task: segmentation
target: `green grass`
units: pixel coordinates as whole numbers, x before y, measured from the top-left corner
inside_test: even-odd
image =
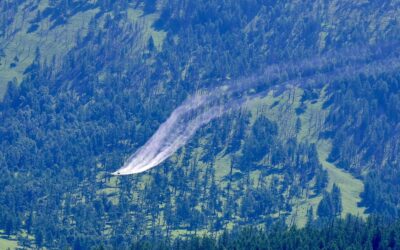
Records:
[[[214,165],[215,167],[215,171],[216,179],[220,181],[221,180],[226,176],[228,176],[230,172],[231,163],[231,159],[230,156],[222,156],[224,157],[218,156],[215,161]]]
[[[356,205],[360,200],[360,194],[364,188],[363,183],[350,174],[330,163],[326,161],[331,149],[330,141],[319,141],[318,134],[323,128],[324,120],[329,111],[321,109],[325,98],[325,93],[323,90],[319,99],[314,102],[305,102],[306,109],[304,113],[297,115],[295,111],[301,104],[300,100],[303,92],[301,89],[292,89],[277,97],[270,95],[252,100],[247,106],[252,115],[251,122],[254,122],[258,116],[264,115],[279,124],[279,136],[282,141],[288,138],[297,138],[298,142],[311,143],[316,143],[319,160],[322,165],[328,172],[329,183],[326,190],[330,191],[334,182],[338,185],[342,192],[343,216],[348,213],[363,216],[364,214],[364,208],[360,208]],[[300,227],[305,226],[307,219],[307,210],[312,207],[315,215],[319,203],[323,195],[314,196],[313,186],[315,179],[309,183],[309,190],[304,190],[301,196],[297,198],[291,198],[290,203],[293,208],[292,212],[287,216],[287,223],[290,225],[295,224]],[[223,178],[229,175],[231,163],[232,155],[225,155],[223,150],[217,157],[213,165],[215,168],[216,180],[221,187],[228,183]],[[208,141],[206,137],[202,137],[199,142],[199,147],[194,149],[191,153],[191,157],[199,169],[205,169],[206,165],[200,160],[207,148]],[[118,192],[117,185],[117,178],[112,177],[101,192],[107,194],[112,194]],[[254,185],[257,185],[260,174],[260,171],[251,171],[250,176]],[[179,155],[175,155],[170,160],[178,165],[182,165],[182,157]],[[191,232],[184,230],[174,230],[172,233],[173,237],[179,235],[186,235]],[[297,119],[300,119],[302,124],[300,131],[296,133],[295,126]],[[278,174],[265,177],[263,181],[267,183],[274,177],[283,178]],[[144,189],[144,184],[149,182],[148,176],[145,175],[140,179]],[[234,192],[237,183],[232,182],[232,191]],[[182,147],[182,155],[185,155],[186,147]],[[272,105],[278,101],[278,105]],[[201,234],[202,230],[197,232]],[[234,169],[235,172],[239,171]]]
[[[0,239],[0,249],[4,250],[9,249],[17,249],[18,246],[18,242],[16,240],[12,240],[1,238]]]
[[[326,160],[329,155],[332,146],[329,141],[319,141],[317,147],[319,159],[324,168],[328,171],[329,180],[328,187],[330,191],[334,183],[339,186],[342,194],[342,203],[343,207],[342,218],[347,214],[359,215],[360,216],[365,216],[365,208],[361,207],[357,205],[361,200],[360,195],[364,189],[364,185],[362,181],[354,177],[349,173],[337,167],[331,163]]]
[[[364,190],[364,186],[363,182],[342,169],[327,161],[327,159],[331,151],[332,146],[330,141],[322,140],[318,138],[318,134],[323,128],[325,119],[328,114],[329,110],[323,110],[322,106],[326,97],[325,89],[323,89],[319,99],[314,103],[307,102],[307,109],[300,117],[302,125],[301,129],[298,135],[298,141],[307,141],[311,143],[316,143],[319,161],[328,172],[329,183],[327,188],[330,192],[334,183],[338,185],[341,190],[343,210],[342,215],[343,217],[348,214],[363,216],[365,215],[365,209],[357,206],[357,204],[361,201],[360,196],[361,192]]]
[[[23,79],[23,73],[29,65],[31,65],[35,57],[36,48],[40,49],[42,62],[46,60],[49,64],[54,56],[59,60],[63,58],[66,53],[75,46],[76,38],[79,31],[81,37],[85,36],[88,30],[88,26],[89,22],[94,15],[98,13],[99,9],[93,9],[78,13],[73,16],[69,17],[67,23],[51,29],[52,24],[48,18],[40,21],[39,27],[35,32],[27,33],[31,25],[30,21],[36,17],[36,11],[31,12],[27,11],[27,6],[22,5],[15,16],[15,20],[13,24],[9,25],[11,31],[19,29],[13,36],[0,38],[0,42],[5,53],[5,57],[0,59],[0,100],[2,99],[6,90],[7,83],[15,78],[19,84]],[[152,37],[156,48],[161,51],[163,42],[166,36],[166,32],[155,30],[152,25],[159,17],[159,11],[148,15],[143,15],[143,11],[132,8],[128,8],[127,12],[129,20],[140,26],[142,30],[141,39],[141,44],[138,48],[145,47],[150,37]],[[48,1],[40,1],[39,9],[43,11],[48,5]],[[15,63],[15,67],[10,67],[11,63]],[[19,60],[13,60],[16,56]]]
[[[279,123],[279,137],[283,140],[295,136],[299,142],[310,143],[316,143],[319,160],[323,168],[327,170],[329,181],[327,188],[329,192],[335,182],[342,191],[342,199],[343,209],[342,216],[349,214],[365,216],[365,209],[356,205],[360,202],[360,195],[364,188],[362,181],[357,179],[349,173],[331,163],[326,160],[331,150],[331,145],[329,141],[322,141],[318,138],[319,132],[323,130],[324,122],[329,110],[324,110],[322,106],[326,98],[325,88],[321,91],[319,99],[314,102],[307,101],[304,103],[306,108],[304,113],[297,115],[295,111],[301,104],[301,98],[303,90],[294,88],[275,98],[272,94],[265,97],[252,100],[247,106],[252,115],[251,122],[254,122],[259,115],[265,115],[271,120]],[[288,224],[295,224],[300,227],[305,225],[306,221],[307,210],[312,207],[315,215],[318,204],[323,197],[320,195],[310,199],[311,192],[304,192],[301,198],[292,200],[293,211],[287,219]],[[301,120],[301,128],[298,134],[295,130],[295,125],[298,118]],[[279,103],[276,105],[272,104]]]
[[[322,106],[325,100],[325,89],[321,90],[320,98],[314,103],[306,102],[306,111],[299,116],[301,123],[301,128],[297,136],[298,141],[305,141],[309,143],[317,143],[318,139],[319,132],[323,130],[324,122],[329,110],[323,110]],[[301,106],[300,99],[296,104],[296,108]]]
[[[23,79],[23,73],[28,66],[31,65],[35,57],[36,48],[40,49],[42,62],[46,60],[49,64],[54,56],[59,60],[71,49],[75,46],[76,39],[76,35],[79,31],[82,38],[88,30],[88,25],[90,20],[100,9],[92,9],[84,12],[80,12],[69,18],[66,24],[58,26],[50,30],[52,25],[48,18],[40,21],[40,26],[35,32],[27,33],[31,25],[30,21],[36,17],[36,12],[26,12],[26,6],[21,6],[18,11],[15,18],[15,22],[9,26],[12,29],[21,28],[13,36],[6,38],[0,38],[0,44],[4,44],[3,48],[5,53],[5,57],[0,59],[0,100],[3,98],[8,82],[15,78],[19,84]],[[166,36],[166,32],[155,30],[152,26],[159,16],[158,12],[144,16],[141,10],[131,8],[127,9],[128,17],[131,21],[140,25],[143,32],[141,37],[143,46],[146,45],[150,37],[152,37],[156,48],[161,51],[163,42]],[[48,5],[47,1],[40,1],[39,10],[45,9]],[[11,63],[15,63],[15,67],[10,67]],[[16,56],[19,60],[13,60]]]
[[[30,12],[24,12],[25,6],[21,6],[15,18],[14,24],[10,25],[10,28],[16,28],[15,23],[18,23],[19,31],[15,33],[12,37],[0,39],[0,43],[5,45],[4,47],[5,57],[1,59],[0,72],[0,100],[4,95],[8,81],[16,78],[19,84],[23,78],[23,73],[28,66],[32,63],[35,57],[36,48],[40,49],[42,62],[46,60],[49,64],[54,56],[61,58],[71,49],[75,46],[76,39],[76,35],[79,31],[83,37],[88,29],[89,20],[98,12],[98,8],[79,13],[69,18],[67,23],[56,27],[50,30],[51,24],[49,19],[41,20],[39,28],[33,33],[26,33],[30,26],[30,20],[34,19],[36,15],[36,11]],[[44,9],[46,5],[43,0],[39,9]],[[15,68],[10,68],[10,63],[15,63]],[[17,61],[14,60],[15,57],[19,57]],[[23,20],[21,16],[25,16]]]
[[[4,231],[2,230],[0,230],[0,250],[5,250],[9,248],[10,249],[17,249],[18,245],[18,243],[16,239],[16,236],[13,236],[13,235],[8,238],[4,235]]]
[[[27,231],[23,230],[22,230],[18,232],[18,235],[12,235],[9,237],[8,237],[5,235],[3,230],[0,230],[0,250],[13,249],[21,249],[21,245],[19,245],[19,243],[17,239],[17,237],[21,237],[31,242],[32,243],[34,242],[35,238],[33,235],[27,233]]]
[[[360,195],[364,188],[362,181],[357,179],[349,173],[337,167],[333,164],[327,161],[327,159],[331,151],[331,142],[324,140],[320,140],[318,137],[319,132],[323,129],[325,119],[329,111],[330,110],[323,110],[322,105],[325,99],[325,88],[321,93],[320,98],[314,103],[307,102],[306,110],[300,117],[302,125],[301,129],[297,137],[299,141],[306,141],[310,143],[316,143],[318,156],[320,162],[323,168],[327,170],[329,182],[326,190],[330,191],[334,183],[338,185],[342,193],[342,202],[343,208],[342,215],[343,217],[348,214],[363,216],[365,215],[365,209],[357,206],[360,201]],[[310,205],[312,205],[316,208],[314,202],[310,200]],[[305,222],[302,217],[300,221]]]
[[[302,197],[301,199],[295,200],[294,200],[292,205],[293,207],[293,211],[287,219],[286,221],[288,225],[292,225],[294,224],[298,227],[303,227],[306,225],[307,219],[307,212],[310,207],[313,209],[313,213],[315,216],[318,205],[322,198],[322,196],[320,195],[312,198],[306,197]]]
[[[159,12],[151,13],[153,14],[144,15],[142,10],[135,9],[129,8],[127,14],[128,12],[128,17],[132,22],[137,23],[141,25],[143,30],[142,43],[145,44],[147,43],[150,37],[152,37],[154,42],[155,47],[159,50],[162,50],[163,39],[164,40],[166,36],[166,32],[164,31],[160,31],[156,30],[152,27],[154,22],[159,18]]]

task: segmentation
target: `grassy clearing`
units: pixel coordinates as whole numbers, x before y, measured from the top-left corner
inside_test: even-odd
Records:
[[[314,102],[307,101],[305,104],[306,109],[305,112],[298,116],[301,122],[301,128],[297,136],[297,140],[303,142],[313,143],[317,143],[319,138],[318,139],[319,134],[324,128],[324,123],[325,119],[328,114],[329,110],[324,110],[322,107],[325,100],[325,90],[322,90],[319,99]],[[296,108],[300,107],[302,103],[298,102]]]
[[[323,141],[318,138],[319,132],[323,130],[324,126],[324,122],[329,110],[324,110],[322,106],[326,97],[325,89],[322,90],[318,99],[313,101],[305,101],[302,105],[301,101],[303,90],[294,88],[289,90],[276,98],[270,93],[267,97],[254,99],[247,105],[252,115],[252,123],[259,115],[264,114],[271,120],[279,123],[279,135],[282,140],[295,136],[298,142],[313,143],[317,144],[317,150],[320,163],[328,172],[329,183],[326,190],[330,191],[334,182],[340,187],[342,194],[343,211],[342,216],[349,214],[365,216],[365,209],[357,206],[360,201],[360,195],[364,188],[362,181],[357,179],[349,173],[337,167],[326,160],[331,150],[331,145],[329,141]],[[292,200],[293,211],[287,219],[288,224],[295,224],[298,226],[304,226],[307,220],[307,210],[312,207],[315,215],[318,204],[323,196],[311,196],[312,192],[304,191],[301,198]],[[295,127],[298,118],[301,123],[300,129],[297,133]],[[296,108],[304,107],[304,112],[298,115],[296,113]]]
[[[87,33],[89,21],[98,12],[98,8],[79,13],[69,18],[67,23],[51,29],[52,25],[49,19],[41,20],[39,28],[35,31],[30,33],[27,32],[31,26],[30,21],[36,17],[36,11],[29,12],[27,6],[21,6],[15,18],[15,20],[9,27],[10,30],[18,31],[10,37],[0,39],[1,47],[4,51],[6,57],[0,58],[0,98],[2,98],[6,89],[7,83],[15,78],[19,84],[22,80],[24,71],[32,63],[35,57],[37,47],[40,51],[42,61],[46,60],[49,64],[53,57],[61,58],[71,49],[75,46],[76,38],[78,32],[82,37]],[[43,2],[39,8],[44,9],[47,5]],[[29,1],[27,4],[31,4]]]
[[[230,156],[222,156],[218,157],[217,157],[214,164],[215,168],[216,172],[215,170],[216,179],[219,181],[220,181],[225,177],[229,175],[230,171],[231,164],[231,160]]]
[[[16,240],[12,240],[8,239],[0,238],[0,249],[4,250],[9,249],[17,249],[18,245],[18,242]]]
[[[7,83],[15,78],[19,84],[23,79],[23,74],[27,67],[33,63],[37,47],[41,53],[42,63],[46,60],[49,64],[52,60],[53,56],[58,60],[62,58],[65,54],[75,46],[77,35],[84,37],[88,30],[89,22],[94,15],[98,13],[99,9],[93,9],[78,13],[73,16],[69,17],[67,23],[53,28],[49,18],[40,21],[40,25],[36,31],[28,33],[28,31],[31,26],[30,22],[36,18],[36,11],[29,12],[25,5],[20,7],[13,23],[9,25],[9,29],[16,32],[12,36],[0,38],[0,48],[4,50],[5,56],[0,58],[0,99],[2,99],[6,90]],[[166,36],[166,32],[156,30],[152,27],[154,22],[159,18],[159,12],[147,15],[143,15],[143,11],[132,8],[128,8],[127,12],[129,20],[141,27],[143,36],[141,38],[143,47],[146,45],[150,37],[152,37],[156,48],[161,51],[163,42]],[[40,1],[39,9],[43,11],[48,5],[47,1]],[[27,2],[28,5],[33,3]]]
[[[324,89],[321,93],[320,98],[315,102],[311,103],[307,103],[305,112],[300,117],[302,126],[298,136],[298,141],[306,141],[310,143],[315,143],[317,147],[318,158],[324,169],[328,170],[328,176],[329,182],[327,188],[329,192],[335,182],[338,185],[342,193],[342,198],[343,210],[342,215],[343,217],[348,214],[363,216],[365,215],[365,209],[357,206],[360,201],[360,195],[364,188],[362,181],[357,179],[349,173],[337,167],[333,164],[327,161],[327,159],[331,151],[332,144],[328,141],[319,139],[318,136],[319,132],[323,130],[325,118],[329,111],[321,109],[325,98],[325,93]],[[301,217],[300,221],[305,221]]]
[[[347,214],[359,215],[365,217],[365,208],[357,206],[361,200],[360,195],[364,189],[364,185],[362,181],[354,177],[349,173],[337,167],[331,163],[326,160],[329,155],[332,146],[329,141],[319,141],[317,147],[319,159],[324,168],[328,171],[329,178],[328,189],[330,191],[334,183],[339,186],[342,194],[342,203],[343,207],[342,218]]]
[[[2,230],[0,230],[0,248],[1,250],[12,249],[17,249],[18,245],[18,243],[15,235],[10,236],[9,238],[4,235],[4,231]]]
[[[327,159],[331,151],[332,146],[330,141],[322,140],[318,138],[319,132],[323,130],[325,118],[328,114],[329,110],[323,110],[322,106],[326,97],[325,89],[323,89],[319,98],[316,102],[308,102],[306,106],[307,108],[305,112],[300,117],[302,126],[298,136],[298,141],[307,141],[311,143],[316,143],[318,156],[319,160],[322,165],[328,172],[329,184],[328,182],[327,190],[331,190],[334,183],[338,185],[342,193],[342,198],[343,210],[342,215],[343,217],[348,214],[363,216],[365,215],[365,209],[357,206],[357,204],[361,201],[360,196],[361,192],[364,190],[364,186],[363,182],[342,169],[327,161]]]
[[[130,8],[127,13],[128,13],[128,17],[133,23],[137,23],[142,27],[143,31],[142,43],[145,44],[152,36],[154,43],[155,46],[159,51],[162,50],[162,45],[164,40],[166,36],[166,32],[164,31],[160,31],[156,30],[153,28],[153,24],[159,17],[159,13],[157,12],[152,14],[144,15],[142,10]]]
[[[315,216],[318,205],[322,198],[320,195],[312,198],[304,196],[300,199],[294,201],[293,204],[293,211],[290,215],[286,221],[288,225],[294,225],[294,224],[298,227],[303,227],[306,225],[307,221],[307,212],[309,208],[313,208],[313,213]]]

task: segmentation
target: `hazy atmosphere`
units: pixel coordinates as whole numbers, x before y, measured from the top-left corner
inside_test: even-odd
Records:
[[[400,1],[343,1],[179,0],[0,0],[0,249],[59,249],[88,250],[113,249],[178,249],[400,249]]]

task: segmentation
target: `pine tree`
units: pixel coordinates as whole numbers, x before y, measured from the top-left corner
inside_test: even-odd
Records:
[[[331,195],[333,210],[335,216],[340,216],[342,212],[342,200],[340,188],[335,184],[334,184],[332,188]]]

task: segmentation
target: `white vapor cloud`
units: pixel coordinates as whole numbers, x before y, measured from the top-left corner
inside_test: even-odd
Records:
[[[159,128],[151,138],[130,157],[122,167],[112,174],[117,175],[125,175],[141,173],[159,165],[188,142],[197,130],[212,120],[221,116],[226,112],[241,108],[247,101],[266,94],[271,91],[281,91],[290,87],[302,87],[308,85],[313,86],[339,80],[346,79],[362,74],[372,75],[400,70],[399,56],[397,50],[392,49],[394,45],[375,48],[368,47],[344,49],[308,59],[268,66],[260,74],[242,78],[234,81],[226,82],[222,85],[210,90],[196,94],[188,98],[177,108],[172,112],[170,116]]]

